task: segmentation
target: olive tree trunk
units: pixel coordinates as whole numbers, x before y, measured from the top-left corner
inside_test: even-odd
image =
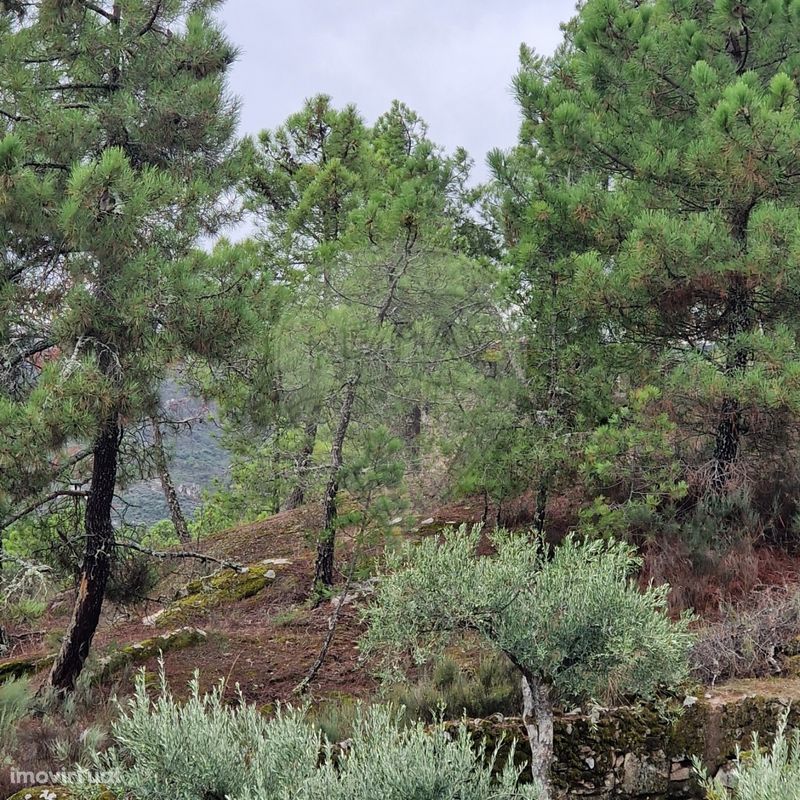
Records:
[[[115,488],[120,437],[118,416],[115,412],[105,423],[93,446],[93,462],[90,489],[86,506],[85,527],[86,537],[77,594],[71,620],[63,639],[62,644],[45,685],[55,688],[61,693],[72,690],[85,662],[98,625],[110,569],[111,558],[115,540],[111,516]]]
[[[553,758],[553,738],[554,734],[553,707],[550,687],[529,674],[521,677],[523,702],[523,722],[528,737],[531,754],[531,772],[534,783],[540,786],[540,800],[551,800],[552,794],[550,771]]]

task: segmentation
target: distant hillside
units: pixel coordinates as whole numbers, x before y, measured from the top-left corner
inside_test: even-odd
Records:
[[[186,515],[190,517],[200,504],[203,489],[209,487],[215,479],[226,480],[229,474],[230,456],[219,440],[220,432],[215,420],[215,407],[195,398],[176,380],[167,380],[161,388],[161,405],[172,419],[199,418],[188,426],[182,426],[177,434],[165,427],[163,432],[168,454],[171,475]],[[158,476],[136,484],[121,494],[125,502],[131,505],[124,512],[126,522],[137,525],[150,525],[169,516]]]

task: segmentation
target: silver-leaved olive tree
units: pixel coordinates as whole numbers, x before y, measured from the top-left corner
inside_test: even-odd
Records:
[[[380,583],[375,601],[366,612],[369,628],[362,645],[366,652],[379,654],[387,668],[400,668],[405,654],[421,664],[460,632],[472,632],[508,657],[521,673],[524,703],[523,718],[530,742],[532,775],[545,799],[551,796],[549,769],[553,754],[553,710],[556,703],[617,700],[630,697],[652,695],[659,687],[677,685],[686,675],[690,616],[673,621],[666,613],[667,585],[640,590],[633,578],[640,564],[634,550],[626,543],[611,541],[582,541],[572,535],[552,550],[539,539],[500,530],[489,535],[495,555],[478,558],[476,551],[482,531],[462,527],[408,546],[388,557],[387,570]]]

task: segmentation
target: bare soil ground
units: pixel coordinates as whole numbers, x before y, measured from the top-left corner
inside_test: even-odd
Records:
[[[196,550],[223,559],[251,565],[265,559],[287,559],[290,563],[276,568],[276,581],[253,597],[212,608],[185,621],[204,630],[208,637],[206,643],[171,652],[165,655],[165,669],[171,685],[178,693],[197,669],[205,687],[225,678],[231,693],[238,682],[246,699],[262,706],[293,699],[292,689],[304,678],[317,656],[327,633],[334,602],[325,601],[313,608],[308,602],[316,539],[321,520],[318,507],[309,506],[216,534],[197,545]],[[327,660],[309,689],[315,698],[366,697],[378,688],[369,665],[361,661],[357,643],[362,631],[359,602],[344,606]],[[152,598],[124,611],[108,604],[95,639],[94,651],[97,655],[165,632],[141,621],[171,600],[177,588],[198,575],[214,570],[193,560],[170,561]],[[27,635],[17,641],[13,657],[54,652],[70,617],[71,597],[67,592],[56,599],[37,630],[22,631]],[[478,523],[485,514],[483,498],[476,497],[441,506],[397,534],[403,537],[434,535],[442,526]],[[800,576],[800,558],[765,549],[755,553],[754,580],[761,585],[783,582]],[[531,522],[530,499],[524,499],[504,512],[526,527]],[[337,555],[340,568],[345,569],[354,542],[347,530],[338,535]],[[359,554],[367,569],[369,560],[379,558],[384,542],[377,542]],[[123,694],[130,689],[132,669],[115,677],[113,687]],[[569,528],[570,504],[565,498],[558,506],[560,527]],[[716,578],[705,589],[713,605],[722,591]],[[148,670],[158,669],[155,657],[145,664]]]

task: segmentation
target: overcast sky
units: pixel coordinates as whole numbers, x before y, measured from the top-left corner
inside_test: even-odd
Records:
[[[242,100],[242,130],[250,133],[276,126],[300,107],[304,99],[318,93],[330,94],[338,107],[353,101],[370,123],[397,98],[407,103],[429,123],[431,138],[451,150],[460,144],[468,149],[482,178],[485,153],[494,146],[507,147],[515,143],[519,117],[510,89],[520,43],[524,41],[539,52],[550,54],[562,38],[558,25],[572,16],[575,0],[298,0],[267,2],[262,0],[227,0],[220,15],[231,40],[241,48],[241,56],[232,73],[232,87]]]

